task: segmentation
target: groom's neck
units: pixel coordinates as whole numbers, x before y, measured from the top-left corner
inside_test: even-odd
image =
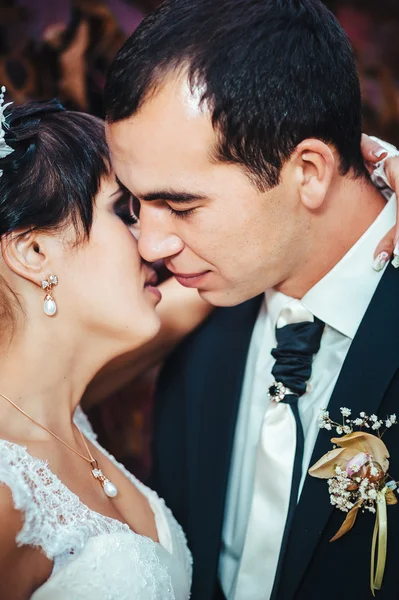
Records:
[[[301,298],[336,265],[372,224],[386,205],[386,201],[381,194],[368,179],[341,178],[331,193],[322,210],[312,216],[310,225],[308,243],[305,255],[301,257],[301,261],[286,280],[275,288],[289,296],[297,298]],[[372,256],[365,256],[363,260],[372,262]]]

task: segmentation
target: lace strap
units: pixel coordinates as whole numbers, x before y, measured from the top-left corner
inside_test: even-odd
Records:
[[[32,465],[31,461],[27,460],[28,455],[23,447],[2,440],[0,443],[0,484],[6,485],[10,489],[12,496],[15,509],[23,513],[24,519],[24,524],[17,536],[16,541],[18,545],[23,545],[27,543],[33,543],[33,545],[43,546],[40,542],[40,532],[43,526],[44,514],[40,509],[35,499],[35,484],[32,477],[36,469],[32,470]],[[44,463],[39,466],[42,471],[46,469],[46,464]]]
[[[62,484],[52,473],[47,463],[30,455],[25,447],[0,439],[0,484],[5,485],[10,489],[12,495],[14,507],[23,513],[24,523],[16,538],[18,546],[27,545],[40,547],[48,558],[52,560],[58,555],[68,552],[73,548],[82,548],[85,539],[80,539],[79,532],[76,527],[68,526],[68,515],[74,512],[79,499],[71,493],[67,494],[63,493]]]

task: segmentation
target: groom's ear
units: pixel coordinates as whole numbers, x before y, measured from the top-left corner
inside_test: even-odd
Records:
[[[336,160],[332,151],[328,145],[317,139],[307,139],[300,143],[296,149],[292,159],[295,163],[299,181],[299,192],[301,200],[305,207],[311,210],[318,210],[322,205],[328,192],[336,167]]]

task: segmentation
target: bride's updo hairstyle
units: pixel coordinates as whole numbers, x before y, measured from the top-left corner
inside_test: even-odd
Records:
[[[88,239],[92,225],[94,200],[99,190],[101,178],[110,172],[109,155],[105,137],[104,123],[99,119],[83,113],[66,111],[56,99],[50,102],[32,102],[19,106],[12,105],[5,109],[5,122],[3,126],[6,144],[15,151],[0,160],[0,214],[0,238],[11,232],[34,230],[58,231],[72,223],[76,232],[76,242],[81,243]],[[0,281],[0,320],[13,315],[5,294],[4,281]]]
[[[94,199],[99,190],[101,176],[109,174],[109,156],[105,136],[104,124],[101,120],[86,114],[64,110],[57,100],[45,103],[32,102],[6,109],[5,142],[15,151],[0,160],[0,170],[4,171],[0,179],[0,237],[12,231],[32,229],[55,230],[72,221],[79,236],[88,237],[92,224]]]

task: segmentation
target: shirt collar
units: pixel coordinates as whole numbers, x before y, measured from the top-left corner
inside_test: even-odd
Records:
[[[353,339],[383,274],[384,269],[377,273],[372,267],[373,256],[378,243],[395,223],[396,217],[396,196],[392,195],[384,208],[369,228],[336,265],[315,285],[308,291],[302,299],[304,306],[315,316],[347,337]],[[266,301],[268,313],[274,327],[281,310],[292,298],[272,289],[266,291]]]

